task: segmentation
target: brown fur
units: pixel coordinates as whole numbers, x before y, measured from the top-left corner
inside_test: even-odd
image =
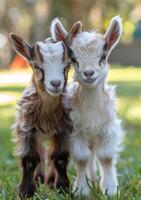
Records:
[[[44,63],[47,57],[53,63],[54,59],[60,60],[59,59],[63,60],[64,77],[63,86],[65,88],[67,77],[67,72],[68,70],[66,66],[69,64],[66,49],[63,45],[64,50],[61,55],[60,53],[56,55],[56,51],[48,44],[53,42],[52,39],[47,39],[45,43],[41,42],[37,42],[32,46],[27,42],[18,36],[14,34],[10,34],[10,41],[13,48],[18,54],[23,56],[28,62],[31,66],[33,70],[33,77],[30,85],[25,91],[19,103],[17,119],[14,127],[16,147],[16,153],[20,156],[22,172],[22,179],[19,187],[20,193],[20,198],[32,197],[36,189],[36,180],[39,176],[44,182],[44,167],[45,153],[42,142],[46,140],[50,140],[51,144],[49,148],[50,156],[48,156],[48,163],[52,163],[51,165],[49,164],[49,170],[47,176],[49,180],[52,178],[52,173],[54,174],[53,185],[57,187],[62,189],[67,190],[69,186],[69,183],[66,170],[69,156],[68,149],[67,139],[72,131],[73,127],[71,121],[68,116],[69,114],[69,110],[66,110],[62,102],[62,96],[53,97],[49,95],[45,84],[45,73]],[[48,52],[50,56],[48,57],[43,50],[45,50],[48,46],[49,45]],[[61,49],[61,43],[59,43],[60,49]],[[50,181],[47,181],[48,185]],[[47,46],[44,44],[47,43]]]
[[[66,171],[69,155],[67,140],[68,136],[72,131],[73,127],[68,115],[70,113],[64,107],[62,103],[62,96],[56,97],[52,97],[44,90],[43,79],[43,74],[40,80],[38,78],[39,73],[43,73],[42,71],[38,72],[36,71],[33,75],[32,83],[25,91],[19,103],[18,114],[15,126],[15,140],[17,144],[17,154],[20,156],[23,176],[20,186],[20,194],[21,198],[29,197],[33,196],[36,189],[36,185],[35,180],[39,176],[44,180],[44,175],[43,168],[41,165],[41,159],[44,160],[45,159],[41,152],[42,145],[40,142],[40,138],[44,137],[50,140],[51,144],[49,148],[50,154],[48,157],[48,168],[49,170],[47,174],[46,182],[49,186],[51,185],[62,189],[67,191],[69,187],[69,182]]]

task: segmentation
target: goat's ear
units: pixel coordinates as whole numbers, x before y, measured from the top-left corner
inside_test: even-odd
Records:
[[[64,27],[58,18],[56,18],[52,21],[51,25],[50,30],[52,38],[56,41],[65,41],[66,38],[68,34]]]
[[[76,37],[77,33],[78,35],[81,31],[82,33],[82,23],[80,21],[76,21],[78,22],[74,23],[69,33],[68,38],[68,39],[71,44],[72,40]]]
[[[116,46],[120,39],[122,32],[122,19],[118,16],[117,16],[113,18],[112,19],[111,21],[108,29],[104,36],[104,40],[106,41],[107,50],[111,50]]]
[[[12,33],[10,33],[9,37],[11,44],[13,48],[16,52],[17,53],[22,56],[28,60],[30,59],[30,54],[31,46],[24,40],[18,36]]]

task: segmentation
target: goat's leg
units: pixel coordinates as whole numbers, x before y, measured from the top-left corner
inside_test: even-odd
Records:
[[[38,165],[40,161],[40,157],[39,152],[37,140],[35,134],[31,134],[30,136],[24,138],[24,144],[23,142],[24,150],[24,151],[21,157],[22,176],[22,179],[19,188],[20,195],[21,199],[27,198],[28,197],[32,197],[34,194],[36,190],[36,184],[35,180],[34,175],[36,168]]]
[[[67,174],[67,168],[69,156],[68,152],[53,152],[52,156],[51,157],[49,161],[48,159],[48,165],[47,163],[48,169],[46,179],[46,183],[50,188],[55,187],[58,189],[60,189],[67,192],[69,188],[69,180]]]
[[[117,190],[117,184],[118,186],[117,178],[116,167],[115,169],[114,159],[112,158],[104,157],[106,158],[99,157],[99,159],[101,166],[101,180],[100,184],[103,191],[105,193],[109,196],[112,196],[116,194]]]
[[[118,154],[121,150],[121,145],[123,137],[123,133],[120,124],[120,120],[116,119],[115,119],[109,128],[108,131],[107,136],[106,134],[103,138],[101,135],[99,147],[97,147],[97,156],[100,162],[101,166],[102,177],[101,180],[101,186],[104,192],[107,192],[108,195],[111,196],[115,195],[117,191],[117,187],[118,185],[116,167],[115,169],[116,160],[118,156]]]
[[[88,162],[87,171],[87,175],[88,179],[89,179],[93,182],[98,180],[97,173],[97,162],[96,164],[97,159],[95,153],[92,153],[90,158]]]
[[[53,180],[55,174],[54,185],[54,186],[62,191],[62,190],[67,192],[69,189],[69,180],[67,174],[67,169],[69,158],[69,144],[68,139],[69,141],[69,136],[72,132],[73,128],[73,125],[71,121],[68,116],[68,114],[64,113],[63,117],[60,121],[59,126],[57,126],[55,132],[57,133],[53,135],[52,140],[52,145],[51,150],[50,148],[51,153],[48,160],[51,161],[48,163],[51,163],[50,167],[51,175],[51,179],[49,174],[48,179],[49,180]],[[53,173],[53,177],[52,175]]]
[[[115,150],[113,145],[112,147],[112,142],[110,145],[110,139],[108,142],[108,139],[106,143],[106,141],[98,148],[97,153],[98,158],[99,162],[101,178],[100,185],[104,193],[105,193],[109,196],[112,196],[116,194],[117,190],[117,186],[118,184],[117,179],[117,175],[115,165]]]
[[[77,170],[77,177],[74,185],[74,189],[75,189],[78,195],[81,194],[85,196],[88,196],[90,191],[90,188],[88,184],[87,173],[86,175],[86,170],[88,166],[88,162],[91,155],[91,151],[90,151],[88,142],[84,139],[80,137],[80,138],[76,136],[72,139],[71,150],[72,155],[76,164]]]
[[[54,186],[55,178],[57,173],[56,170],[54,163],[50,158],[48,158],[47,163],[47,172],[45,181],[47,185],[49,188],[53,188]]]
[[[67,174],[67,169],[69,157],[69,153],[66,151],[62,151],[64,152],[56,152],[52,157],[52,158],[54,162],[55,167],[57,172],[55,178],[54,186],[57,188],[65,191],[68,192],[69,188],[69,180]]]
[[[66,143],[64,139],[63,135],[55,135],[53,139],[53,143],[51,149],[50,147],[50,152],[48,158],[48,169],[46,181],[47,185],[53,187],[53,186],[59,189],[66,191],[68,191],[69,187],[69,180],[67,174],[67,168],[69,157],[68,148],[69,147],[65,148]]]
[[[76,162],[77,172],[77,177],[74,184],[74,192],[75,190],[77,194],[80,195],[80,194],[84,196],[88,196],[90,191],[90,188],[88,182],[89,180],[87,178],[86,170],[88,162],[87,160],[85,161],[81,160],[83,161],[78,161]]]
[[[40,154],[40,162],[37,167],[35,173],[35,178],[37,182],[39,177],[40,180],[42,184],[43,182],[44,184],[45,178],[45,149],[41,143],[39,148]]]

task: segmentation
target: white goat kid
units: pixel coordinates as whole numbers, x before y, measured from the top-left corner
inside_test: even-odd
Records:
[[[68,102],[72,110],[70,116],[74,124],[74,128],[72,136],[70,140],[71,146],[71,152],[77,167],[77,177],[75,186],[78,188],[78,193],[88,196],[90,189],[87,182],[87,177],[93,181],[95,178],[95,159],[97,158],[99,162],[101,175],[101,179],[100,183],[102,190],[110,196],[116,195],[118,185],[117,176],[115,165],[118,154],[121,149],[121,145],[123,137],[123,133],[121,128],[120,121],[116,115],[115,100],[115,87],[106,85],[105,81],[108,71],[107,60],[111,51],[116,45],[118,43],[122,33],[122,25],[121,18],[118,16],[112,19],[109,28],[104,36],[96,32],[82,32],[82,25],[80,22],[76,22],[69,33],[67,33],[60,21],[56,18],[52,23],[51,30],[53,38],[56,40],[63,40],[70,50],[71,58],[75,66],[75,70],[74,79],[68,87],[67,94]]]

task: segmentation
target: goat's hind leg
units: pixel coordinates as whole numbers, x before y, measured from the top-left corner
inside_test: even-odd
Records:
[[[22,179],[19,188],[20,195],[21,199],[23,199],[34,196],[34,194],[36,190],[36,182],[34,176],[34,175],[36,168],[40,162],[40,158],[37,139],[35,134],[30,134],[29,136],[25,137],[24,136],[23,147],[24,149],[23,154],[22,154],[20,159],[21,159],[22,177]]]

